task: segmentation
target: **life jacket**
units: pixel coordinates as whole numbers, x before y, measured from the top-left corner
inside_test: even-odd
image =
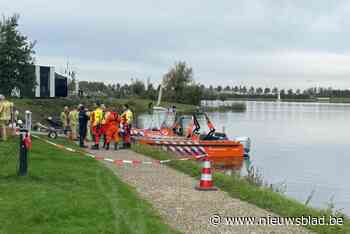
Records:
[[[90,126],[92,127],[95,120],[95,115],[94,111],[90,112],[89,114]]]
[[[133,120],[133,115],[132,110],[131,112],[128,108],[127,110],[123,112],[122,117],[124,117],[126,122],[129,124],[131,124]]]
[[[69,125],[69,114],[64,111],[62,113],[61,111],[60,119],[63,125],[65,126]]]
[[[8,121],[11,120],[11,112],[13,107],[13,103],[5,100],[6,101],[0,102],[0,120],[4,121]]]
[[[101,124],[103,119],[103,112],[101,108],[97,108],[94,112],[93,110],[92,118],[93,116],[92,121],[92,126],[96,126]]]
[[[103,125],[107,124],[107,120],[110,113],[109,111],[102,111],[102,123],[101,121],[102,125]]]
[[[73,124],[77,125],[78,123],[78,115],[79,115],[77,110],[72,110],[69,114],[70,123]]]

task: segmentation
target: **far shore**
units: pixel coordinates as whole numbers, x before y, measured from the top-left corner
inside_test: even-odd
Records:
[[[238,98],[233,98],[222,100],[220,101],[252,101],[271,102],[294,102],[313,103],[333,103],[346,104],[350,104],[350,97],[348,98],[330,98],[325,99],[319,98],[321,99],[313,98],[304,99],[292,98],[283,98],[279,100],[278,100],[275,98],[248,98],[236,97]],[[207,101],[211,101],[213,100],[209,100]]]

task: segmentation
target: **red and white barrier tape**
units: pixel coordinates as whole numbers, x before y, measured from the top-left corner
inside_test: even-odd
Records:
[[[33,137],[41,140],[60,149],[62,149],[66,150],[70,152],[79,153],[81,153],[96,160],[102,161],[106,161],[117,165],[120,166],[124,164],[139,165],[158,165],[167,163],[173,161],[179,161],[196,160],[201,159],[207,156],[208,155],[202,154],[204,155],[197,155],[190,158],[186,157],[186,158],[173,159],[169,160],[162,160],[148,161],[134,160],[130,160],[114,159],[100,156],[96,155],[83,151],[78,150],[68,147],[65,146],[61,144],[57,144],[51,141],[47,140],[35,135],[32,135]]]

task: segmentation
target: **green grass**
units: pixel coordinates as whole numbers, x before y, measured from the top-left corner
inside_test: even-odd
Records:
[[[234,176],[228,176],[221,173],[214,173],[213,178],[215,186],[219,187],[221,190],[225,191],[231,196],[250,203],[262,208],[273,212],[284,217],[299,217],[303,216],[322,217],[322,216],[329,217],[330,212],[316,209],[309,207],[295,200],[278,193],[271,191],[271,189],[263,187],[259,187],[250,183],[242,177]],[[172,161],[167,165],[193,177],[199,178],[201,171],[201,166],[197,163],[193,161]],[[134,145],[132,149],[137,152],[158,160],[163,160],[170,159],[174,157],[171,153],[152,147],[144,145]],[[346,219],[345,224],[337,226],[306,226],[311,230],[320,233],[330,234],[335,233],[350,233],[350,221]]]
[[[107,233],[178,233],[163,223],[158,214],[149,203],[139,198],[133,188],[125,184],[99,162],[89,158],[57,149],[52,146],[37,140],[33,139],[33,148],[29,156],[29,176],[19,178],[16,174],[18,147],[17,140],[12,139],[7,142],[0,142],[0,233]]]

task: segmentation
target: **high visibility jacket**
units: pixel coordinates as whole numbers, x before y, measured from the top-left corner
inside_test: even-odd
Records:
[[[65,112],[61,112],[60,117],[60,119],[64,127],[68,126],[69,122],[69,115]]]
[[[97,108],[96,110],[92,112],[92,117],[91,122],[92,120],[92,125],[93,127],[101,124],[103,119],[103,110],[101,108]]]
[[[13,103],[6,100],[1,102],[0,103],[0,120],[4,121],[8,121],[11,120],[11,114],[13,107]]]
[[[107,111],[103,111],[103,115],[102,122],[103,125],[106,124],[108,117],[109,116],[111,112],[109,111],[105,112]]]
[[[69,114],[70,124],[73,125],[77,125],[78,123],[78,116],[79,114],[77,110],[72,110]]]
[[[128,108],[127,110],[123,112],[121,116],[123,117],[128,124],[131,124],[133,120],[133,115],[132,110],[131,112]]]

